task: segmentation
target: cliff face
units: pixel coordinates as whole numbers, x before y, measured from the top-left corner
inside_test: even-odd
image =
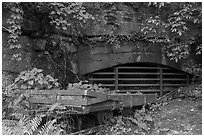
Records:
[[[20,61],[11,60],[11,55],[16,51],[9,49],[7,41],[8,32],[4,31],[2,35],[2,65],[3,71],[19,73],[19,72],[35,67],[43,69],[46,74],[51,74],[57,78],[59,78],[61,82],[75,81],[75,77],[73,73],[77,73],[81,75],[119,64],[123,64],[133,62],[148,62],[168,65],[177,68],[181,68],[181,64],[169,60],[166,56],[162,45],[154,44],[139,40],[133,41],[122,41],[111,44],[100,40],[100,36],[109,35],[122,35],[127,36],[135,33],[140,34],[140,30],[141,24],[147,16],[151,14],[150,9],[143,9],[142,5],[138,4],[138,6],[134,8],[123,3],[116,3],[114,7],[109,5],[102,7],[97,7],[97,3],[85,3],[87,10],[95,16],[95,20],[89,20],[86,22],[81,22],[83,27],[76,28],[75,31],[80,33],[85,36],[90,36],[94,39],[99,40],[93,45],[87,45],[82,42],[77,45],[72,45],[68,42],[69,36],[75,33],[75,32],[69,30],[65,31],[60,31],[56,29],[49,30],[49,36],[35,38],[28,35],[20,36],[19,39],[19,43],[23,46],[19,50],[23,56],[22,60]],[[23,30],[26,32],[40,32],[43,24],[29,16],[30,22],[26,21],[24,23]],[[67,44],[67,47],[71,47],[72,49],[49,48],[49,44],[52,42],[60,44],[59,39],[65,39],[63,44]],[[9,26],[6,22],[10,15],[6,9],[3,9],[3,13],[2,24],[5,28]],[[46,54],[46,50],[54,54]],[[144,10],[146,10],[146,15],[142,14]],[[55,55],[56,50],[60,53]]]
[[[89,20],[85,23],[82,22],[84,27],[80,27],[78,31],[84,35],[88,36],[101,35],[128,35],[135,32],[139,32],[139,25],[135,13],[132,8],[122,4],[117,3],[117,10],[113,15],[109,13],[111,7],[104,6],[104,8],[97,7],[97,4],[91,3],[84,4],[89,11],[89,12],[95,15],[95,20]],[[11,60],[11,56],[15,51],[8,48],[7,43],[8,32],[4,31],[2,35],[3,46],[3,70],[8,71],[14,72],[18,72],[35,67],[41,68],[47,71],[52,69],[50,68],[54,65],[47,55],[43,53],[48,42],[48,39],[43,37],[33,38],[25,35],[19,37],[19,42],[23,48],[17,50],[22,53],[22,60],[19,61]],[[24,25],[22,29],[26,32],[32,32],[41,31],[40,29],[43,24],[39,24],[39,22],[36,18],[29,17],[29,21],[24,21],[23,23]],[[70,61],[68,57],[66,58],[69,65],[65,67],[72,69],[72,67],[76,66],[80,67],[82,65],[86,68],[86,64],[80,64],[81,60],[81,54],[85,54],[80,51],[75,54],[79,55],[78,60]],[[9,25],[6,20],[11,17],[7,9],[3,9],[3,13],[2,24],[7,29]],[[111,48],[113,47],[106,47],[104,43],[97,43],[97,47],[93,49],[99,53]],[[73,34],[69,30],[61,32],[54,29],[49,31],[52,32],[57,33],[60,35],[63,33],[68,35]],[[91,49],[81,43],[79,51],[84,48],[88,51],[87,57],[91,56]],[[115,65],[114,60],[118,57],[115,54],[112,60]],[[84,74],[83,70],[79,69],[79,73]],[[55,61],[59,63],[62,58],[60,58]],[[122,54],[124,48],[120,48],[121,54]],[[100,60],[99,54],[95,60]],[[55,37],[61,37],[57,36],[51,34],[50,37],[54,36]],[[109,51],[108,56],[112,56]],[[66,36],[61,36],[66,39]],[[128,46],[128,43],[124,44]],[[132,52],[129,49],[128,52]],[[99,68],[100,65],[96,67]],[[76,63],[79,62],[79,64]],[[127,47],[130,48],[132,47]],[[76,71],[78,70],[73,70]]]
[[[61,83],[64,83],[73,82],[76,80],[76,76],[73,74],[72,70],[72,66],[68,54],[64,54],[60,52],[56,55],[50,53],[57,49],[50,49],[48,48],[50,43],[51,42],[57,42],[60,36],[54,35],[49,36],[52,37],[52,41],[50,39],[49,37],[42,37],[34,38],[29,36],[23,35],[24,36],[19,36],[18,44],[20,44],[22,48],[18,49],[10,49],[8,43],[8,38],[9,34],[5,28],[8,28],[9,24],[7,24],[7,19],[11,17],[10,16],[8,10],[4,9],[2,14],[3,16],[2,24],[3,28],[2,37],[2,67],[3,73],[2,71],[4,82],[5,80],[3,87],[7,85],[12,83],[13,79],[22,71],[26,70],[31,69],[34,67],[45,70],[42,72],[45,74],[50,74],[56,78],[58,78]],[[19,53],[23,54],[21,60],[16,60],[11,58],[14,53]],[[49,54],[46,53],[45,51],[49,51]],[[23,28],[28,30],[31,28]],[[59,51],[62,51],[62,50],[59,49]]]

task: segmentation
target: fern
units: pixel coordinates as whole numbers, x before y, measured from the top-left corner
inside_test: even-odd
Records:
[[[36,134],[43,135],[55,135],[64,134],[68,133],[64,130],[66,129],[62,129],[62,124],[64,123],[59,123],[57,122],[57,118],[59,118],[59,117],[52,119],[52,118],[56,116],[51,116],[51,112],[50,114],[49,111],[43,114],[40,114],[33,117],[24,115],[17,123],[16,125],[11,127],[12,126],[7,126],[4,124],[2,128],[3,132],[3,134],[12,135],[10,134],[19,135],[38,135]],[[52,108],[51,106],[51,109],[54,109],[55,106],[57,106],[55,103]],[[69,121],[68,118],[67,120]]]
[[[31,135],[35,133],[33,132],[37,132],[36,131],[39,127],[40,123],[41,125],[42,120],[45,115],[38,115],[34,117],[35,118],[29,119],[30,118],[26,119],[22,120],[22,121],[24,124],[23,128],[24,127],[25,127],[24,130],[24,134],[26,134]]]
[[[40,135],[44,135],[53,134],[53,130],[54,132],[56,128],[54,124],[56,123],[56,119],[49,121],[44,124],[40,129],[40,132],[39,130]]]
[[[47,113],[45,114],[36,115],[36,116],[32,118],[33,117],[25,117],[25,116],[19,121],[18,126],[22,129],[23,133],[23,135],[34,135],[38,134],[43,135],[53,134],[57,134],[62,132],[62,129],[57,127],[60,127],[54,124],[57,122],[57,119],[49,120],[44,123],[44,118],[49,117],[49,113]]]

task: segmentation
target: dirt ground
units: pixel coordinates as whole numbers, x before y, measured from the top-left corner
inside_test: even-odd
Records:
[[[169,135],[202,135],[202,101],[200,100],[181,99],[172,99],[174,100],[170,100],[167,105],[162,107],[161,110],[157,111],[154,112],[153,117],[155,124],[155,128],[152,133],[152,134]]]
[[[178,98],[180,99],[175,99],[165,102],[165,106],[159,106],[160,109],[152,112],[151,111],[152,123],[148,125],[148,132],[145,131],[138,128],[136,124],[131,124],[127,126],[126,122],[125,128],[117,127],[116,126],[115,130],[111,131],[108,129],[113,128],[111,126],[101,130],[106,131],[97,134],[101,135],[108,134],[108,135],[112,135],[116,134],[120,135],[124,134],[133,135],[202,135],[202,103],[201,99],[197,100],[187,99],[182,99]],[[125,132],[121,131],[125,129]]]

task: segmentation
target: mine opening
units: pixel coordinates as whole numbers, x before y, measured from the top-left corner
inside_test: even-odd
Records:
[[[173,89],[183,86],[187,86],[191,81],[192,77],[192,75],[183,71],[167,66],[159,64],[149,63],[127,63],[129,64],[125,64],[119,65],[104,69],[93,72],[86,75],[85,76],[87,80],[94,84],[101,84],[105,87],[109,88],[112,90],[126,91],[131,92],[152,93],[156,93],[160,95],[162,95],[169,92]]]

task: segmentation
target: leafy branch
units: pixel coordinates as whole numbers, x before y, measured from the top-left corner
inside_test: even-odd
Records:
[[[150,41],[158,43],[159,42],[165,42],[166,44],[166,48],[167,56],[169,56],[171,60],[177,61],[188,56],[190,52],[189,53],[190,45],[195,42],[197,37],[200,35],[199,31],[195,32],[195,27],[199,27],[200,26],[202,21],[201,18],[201,7],[200,3],[171,3],[155,2],[153,3],[148,3],[150,4],[148,6],[152,7],[152,6],[157,8],[158,10],[157,14],[154,16],[150,16],[143,24],[141,30],[146,37],[155,37],[155,39],[150,39]],[[198,44],[197,53],[200,54],[201,52],[200,48],[200,44]],[[163,41],[161,41],[157,38],[163,38]],[[165,11],[165,16],[161,13]],[[170,11],[166,10],[168,9],[172,9]],[[194,30],[195,33],[190,32]],[[180,6],[179,8],[177,7]]]

